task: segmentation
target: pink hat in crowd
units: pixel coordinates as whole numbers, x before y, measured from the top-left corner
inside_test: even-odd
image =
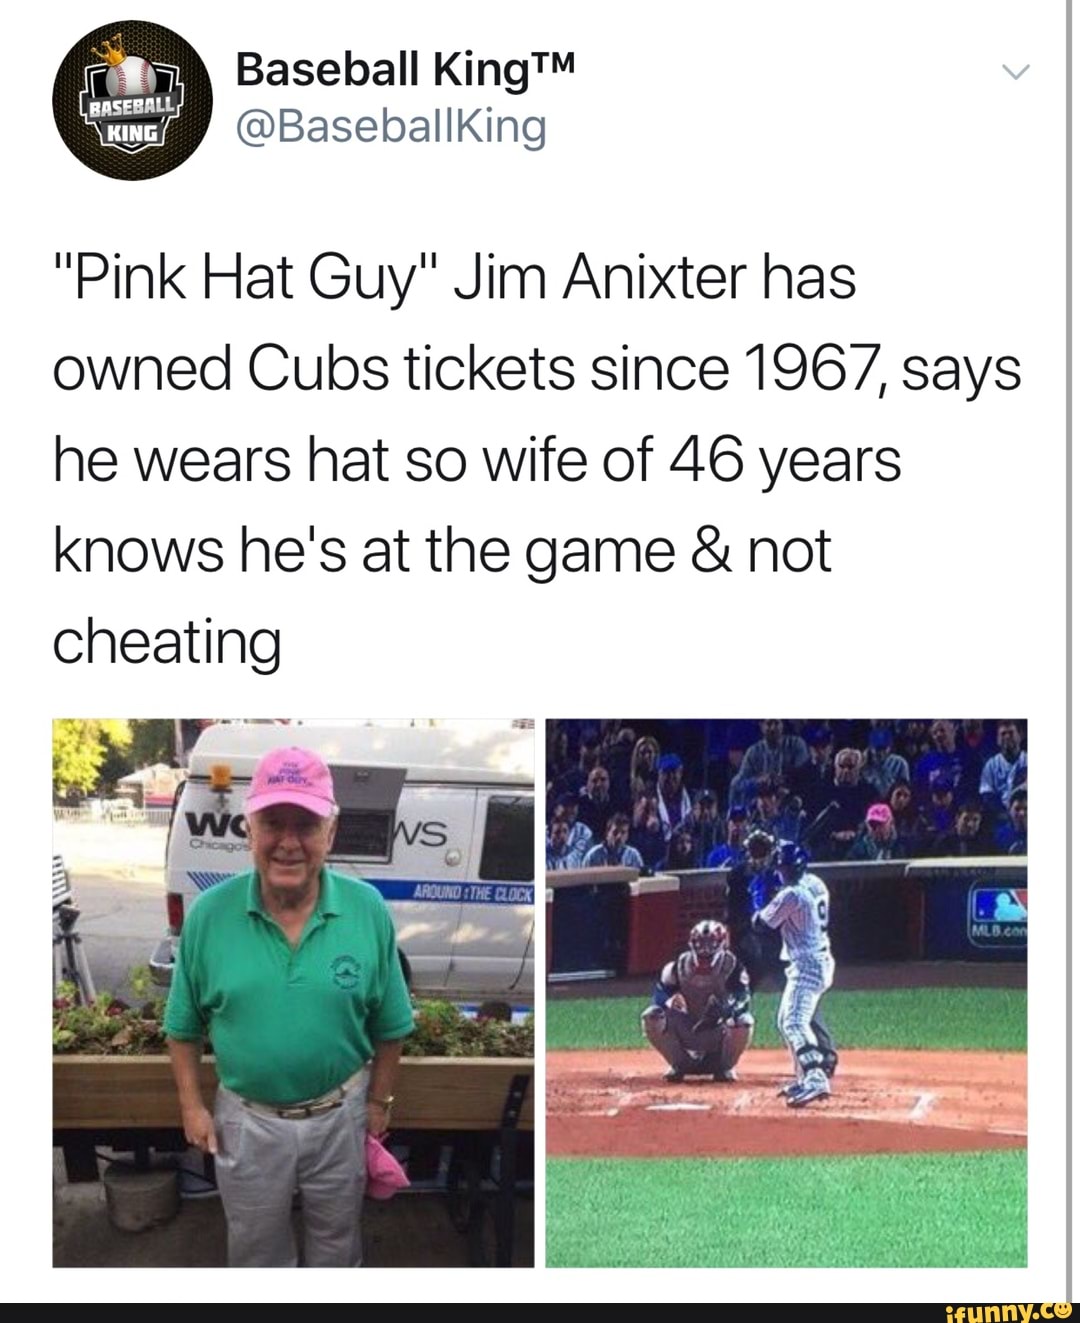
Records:
[[[893,820],[893,816],[890,806],[881,802],[870,806],[867,811],[866,816],[866,822],[891,823]]]
[[[332,776],[327,766],[317,754],[297,747],[277,748],[264,756],[256,767],[245,807],[247,813],[254,813],[275,805],[288,804],[298,806],[324,818],[333,816],[336,808]]]
[[[381,1142],[368,1132],[365,1139],[365,1155],[367,1174],[367,1194],[374,1199],[390,1199],[397,1190],[410,1186],[410,1182],[403,1168]]]

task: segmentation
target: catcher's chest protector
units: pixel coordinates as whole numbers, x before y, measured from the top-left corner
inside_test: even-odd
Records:
[[[736,958],[730,950],[722,950],[711,965],[701,970],[691,951],[684,952],[675,963],[679,990],[685,999],[690,1017],[695,1020],[701,1019],[710,996],[722,1001],[727,994],[727,981],[736,968]]]

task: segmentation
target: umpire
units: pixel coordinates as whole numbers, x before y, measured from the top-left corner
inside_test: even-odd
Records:
[[[361,1265],[360,1219],[365,1175],[365,1131],[380,1135],[388,1128],[402,1041],[413,1029],[411,1005],[398,958],[393,921],[379,893],[370,885],[329,871],[325,862],[334,841],[337,813],[331,774],[319,756],[295,747],[267,753],[256,769],[245,810],[254,869],[227,880],[201,896],[185,922],[164,1020],[186,1138],[214,1158],[228,1229],[229,1266],[292,1267],[298,1263],[290,1216],[294,1191],[302,1195],[305,1264],[308,1268]],[[220,1084],[213,1116],[200,1095],[199,1071],[204,1035],[212,1041]]]

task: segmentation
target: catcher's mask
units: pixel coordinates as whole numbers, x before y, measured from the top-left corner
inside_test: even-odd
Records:
[[[778,844],[776,859],[777,867],[785,881],[794,881],[803,876],[810,858],[805,849],[796,843],[789,841],[782,841]]]
[[[703,920],[694,926],[689,935],[689,946],[699,964],[710,964],[728,943],[728,931],[721,922],[713,920]]]
[[[756,828],[748,834],[745,844],[748,868],[753,875],[764,872],[773,865],[776,848],[776,842],[772,835],[760,828]]]

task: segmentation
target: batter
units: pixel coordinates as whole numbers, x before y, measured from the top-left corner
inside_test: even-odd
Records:
[[[771,901],[753,915],[753,927],[779,929],[783,943],[781,958],[786,964],[786,981],[778,1012],[778,1030],[792,1054],[796,1078],[780,1091],[790,1106],[797,1108],[829,1095],[831,1069],[835,1069],[835,1052],[817,1013],[819,1001],[832,984],[835,970],[828,933],[830,893],[819,877],[806,871],[807,852],[793,842],[780,842],[777,853],[777,868],[783,885]]]

